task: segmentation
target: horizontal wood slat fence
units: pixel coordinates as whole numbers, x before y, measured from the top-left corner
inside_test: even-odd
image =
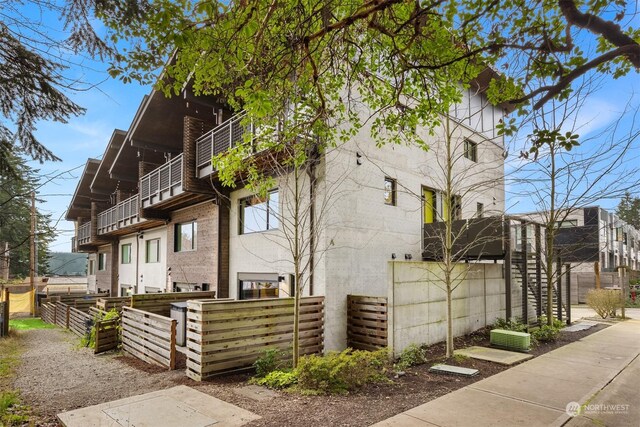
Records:
[[[69,308],[67,304],[61,302],[55,303],[55,324],[59,326],[64,328],[68,328],[68,310]]]
[[[347,346],[356,349],[374,351],[388,346],[388,330],[387,301],[387,297],[374,297],[351,295],[347,295]]]
[[[202,299],[215,298],[216,291],[196,291],[192,292],[180,292],[166,293],[144,294],[135,294],[131,296],[131,302],[130,307],[167,317],[170,315],[170,311],[171,303],[176,302],[184,302],[193,299]]]
[[[291,349],[293,333],[294,298],[275,298],[275,299],[240,301],[189,301],[187,316],[187,376],[198,381],[219,373],[250,367],[263,353],[266,349],[277,348],[287,351]],[[300,354],[319,353],[323,351],[324,310],[324,297],[302,297],[301,301],[300,320]]]
[[[55,304],[53,303],[43,303],[45,304],[41,304],[41,309],[40,313],[42,320],[46,322],[51,324],[55,324],[55,311],[56,313]]]
[[[119,344],[119,333],[118,329],[120,322],[120,318],[116,317],[108,320],[99,320],[95,321],[95,343],[94,354],[97,354],[116,349]]]
[[[176,359],[175,341],[176,337],[176,320],[167,317],[128,307],[123,307],[122,316],[122,347],[124,351],[143,361],[169,369],[175,369]]]
[[[109,311],[114,308],[117,308],[120,312],[123,306],[130,306],[131,302],[131,296],[127,297],[115,297],[99,298],[96,302],[96,307],[97,307],[104,311]]]
[[[77,335],[81,337],[87,336],[91,332],[91,328],[93,325],[93,316],[86,312],[82,311],[75,307],[69,307],[69,329]]]

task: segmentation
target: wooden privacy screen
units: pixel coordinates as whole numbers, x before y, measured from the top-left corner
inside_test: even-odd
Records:
[[[170,305],[174,302],[184,302],[191,299],[200,299],[215,298],[216,291],[195,291],[193,292],[154,293],[152,294],[135,294],[131,296],[131,307],[137,309],[163,316],[170,316]]]
[[[41,312],[40,312],[42,320],[46,322],[51,324],[55,324],[55,311],[56,313],[55,303],[45,303],[41,305]]]
[[[83,337],[89,334],[91,330],[93,323],[93,316],[74,307],[69,307],[69,329],[77,335]]]
[[[123,306],[130,306],[131,302],[131,296],[127,297],[113,297],[99,298],[96,302],[96,307],[104,311],[109,311],[114,308],[117,308],[120,312]]]
[[[55,314],[55,324],[59,326],[64,328],[68,328],[68,305],[59,301],[55,306],[56,313]]]
[[[175,359],[176,320],[133,308],[123,306],[122,317],[122,346],[123,350],[135,357],[146,362],[170,369],[175,369]]]
[[[387,298],[383,297],[375,297],[347,295],[347,345],[354,349],[369,350],[373,351],[388,346],[388,340]]]
[[[289,351],[292,347],[294,303],[293,297],[275,299],[240,301],[189,301],[187,316],[187,376],[198,381],[218,373],[250,367],[267,349],[276,348]],[[301,297],[300,322],[300,354],[306,354],[323,352],[324,308],[324,297]]]
[[[118,317],[107,320],[99,320],[95,322],[95,344],[94,353],[97,354],[118,348],[119,338],[118,328],[120,320]]]

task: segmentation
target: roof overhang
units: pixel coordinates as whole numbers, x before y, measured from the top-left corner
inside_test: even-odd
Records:
[[[124,143],[126,136],[126,131],[115,129],[108,143],[99,166],[90,185],[91,192],[94,194],[98,194],[108,196],[114,193],[118,188],[122,189],[118,179],[114,179],[110,176],[109,171],[119,151]],[[124,190],[130,190],[131,184]]]
[[[102,161],[95,159],[88,159],[82,174],[77,185],[66,215],[66,220],[72,221],[77,220],[78,217],[90,216],[91,204],[92,201],[108,201],[110,197],[93,194],[91,190],[91,184]]]

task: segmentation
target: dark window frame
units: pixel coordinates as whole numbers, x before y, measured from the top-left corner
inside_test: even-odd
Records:
[[[122,244],[120,248],[120,263],[123,264],[131,264],[132,260],[132,246],[131,242],[126,244]],[[128,248],[128,258],[125,262],[125,248]]]
[[[385,205],[392,206],[397,206],[397,181],[390,177],[384,177],[384,187],[383,192],[384,198],[383,198]],[[387,189],[387,183],[390,183],[391,187],[390,189]],[[388,200],[387,193],[388,191],[390,194],[390,200]]]
[[[467,138],[464,141],[464,157],[476,163],[478,162],[478,144],[471,140]]]
[[[98,271],[106,271],[107,264],[106,253],[104,252],[100,253],[98,253],[98,261],[97,263]]]
[[[189,252],[197,250],[197,220],[185,221],[187,222],[178,223],[174,225],[174,252]],[[191,248],[182,248],[182,230],[184,226],[191,226]]]
[[[151,239],[145,240],[145,263],[148,264],[152,264],[159,263],[161,262],[160,255],[160,238],[153,238],[155,239]],[[156,251],[156,257],[155,261],[150,261],[150,256],[149,256],[151,251],[149,250],[152,242],[157,242]]]
[[[238,204],[239,209],[238,216],[238,235],[245,235],[265,232],[278,229],[280,224],[278,216],[279,210],[279,190],[277,188],[269,191],[264,199],[256,195],[249,196],[239,199]],[[244,225],[245,207],[255,206],[265,203],[265,228],[257,230],[245,230]],[[271,206],[272,202],[272,195],[277,195],[276,205],[275,209]]]

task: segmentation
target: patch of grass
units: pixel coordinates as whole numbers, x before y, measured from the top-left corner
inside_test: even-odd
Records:
[[[20,361],[20,354],[21,348],[19,335],[13,331],[9,337],[0,339],[0,391],[0,422],[0,426],[20,426],[29,421],[28,408],[21,405],[18,392],[11,390],[12,383],[16,368]]]
[[[23,330],[46,329],[51,329],[57,326],[50,324],[43,321],[39,318],[23,318],[21,319],[9,319],[9,327],[18,330]]]

